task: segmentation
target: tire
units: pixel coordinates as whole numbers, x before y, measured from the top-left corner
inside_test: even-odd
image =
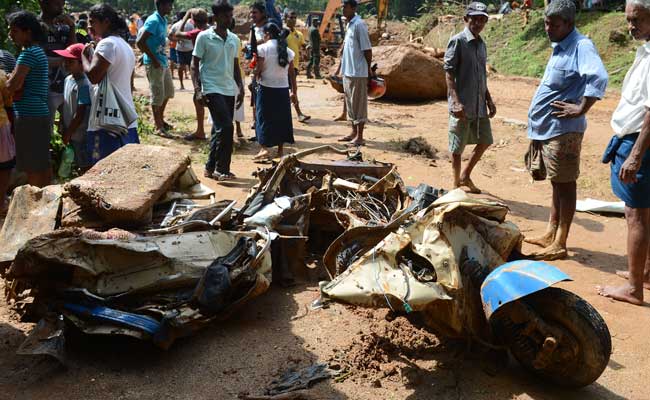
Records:
[[[587,302],[575,294],[559,288],[548,288],[519,300],[547,324],[553,328],[560,328],[568,338],[559,342],[545,366],[536,368],[533,364],[543,346],[539,336],[523,334],[526,323],[514,323],[508,316],[508,306],[518,307],[516,305],[507,305],[494,316],[494,332],[503,339],[513,355],[525,369],[543,379],[559,386],[577,388],[586,386],[598,379],[608,364],[611,353],[611,337],[605,322],[598,312]]]

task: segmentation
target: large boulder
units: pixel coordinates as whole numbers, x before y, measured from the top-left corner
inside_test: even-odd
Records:
[[[433,51],[414,44],[394,45],[373,47],[373,62],[378,64],[377,74],[387,80],[387,91],[385,98],[404,100],[428,100],[446,98],[447,90],[442,59],[436,58]]]
[[[252,22],[249,15],[250,14],[250,10],[249,6],[245,5],[238,5],[234,7],[233,17],[235,20],[235,26],[233,32],[238,35],[249,35],[252,26]]]
[[[186,152],[166,147],[149,145],[128,144],[97,163],[83,175],[66,184],[65,189],[75,203],[85,210],[92,211],[104,221],[117,226],[136,226],[150,221],[153,206],[172,186],[187,169],[190,164],[190,160]]]

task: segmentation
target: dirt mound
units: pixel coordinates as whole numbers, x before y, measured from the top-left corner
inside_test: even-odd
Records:
[[[404,376],[410,369],[410,360],[420,357],[427,352],[436,350],[440,346],[440,342],[436,336],[429,332],[414,325],[403,315],[391,320],[387,310],[364,310],[369,319],[373,320],[367,333],[359,332],[350,345],[346,348],[336,351],[330,362],[331,367],[340,367],[343,377],[347,374],[356,376],[371,381],[394,375]]]
[[[238,5],[234,7],[233,16],[236,22],[236,26],[233,30],[234,33],[240,35],[245,35],[249,33],[251,29],[252,25],[250,18],[250,10],[248,6],[244,5]]]
[[[449,41],[452,36],[460,32],[464,29],[464,22],[461,18],[454,16],[443,16],[438,19],[438,24],[430,30],[428,34],[424,37],[423,41],[425,45],[437,48],[446,48]]]
[[[385,78],[387,82],[387,89],[386,98],[406,100],[428,100],[446,98],[447,90],[442,60],[436,57],[436,52],[415,44],[403,44],[399,45],[380,46],[373,48],[373,61],[378,64],[378,75]]]
[[[377,20],[375,16],[367,18],[365,20],[368,27],[370,39],[373,46],[404,43],[409,41],[409,30],[407,25],[403,22],[390,20],[384,22],[384,26],[381,30],[377,26]]]
[[[411,154],[417,155],[421,155],[431,159],[438,159],[437,155],[438,151],[435,147],[429,144],[426,139],[421,136],[417,136],[419,137],[412,138],[407,141],[402,145],[402,149]]]

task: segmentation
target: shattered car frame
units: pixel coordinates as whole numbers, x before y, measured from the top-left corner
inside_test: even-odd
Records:
[[[309,253],[321,256],[329,281],[320,284],[324,301],[333,300],[366,307],[388,307],[399,312],[421,312],[434,330],[449,336],[469,338],[494,348],[508,349],[525,368],[560,385],[579,387],[595,381],[605,368],[611,352],[611,336],[602,318],[587,302],[572,293],[550,286],[571,278],[551,265],[521,260],[522,233],[507,217],[508,207],[502,203],[469,197],[460,189],[448,193],[427,185],[407,188],[393,165],[374,161],[364,162],[360,153],[352,154],[327,145],[286,156],[269,168],[257,170],[258,183],[239,210],[229,200],[169,217],[165,227],[136,234],[124,231],[58,230],[32,239],[20,249],[8,273],[8,295],[27,319],[43,321],[32,335],[56,342],[51,346],[39,346],[36,339],[24,350],[52,354],[61,342],[61,317],[86,333],[127,335],[150,340],[163,348],[215,320],[223,319],[251,298],[267,290],[272,280],[285,285],[294,283]],[[348,156],[343,160],[309,159],[325,151]]]

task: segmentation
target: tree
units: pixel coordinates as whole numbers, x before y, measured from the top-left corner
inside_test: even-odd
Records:
[[[14,12],[22,10],[30,11],[36,13],[40,12],[39,4],[37,0],[0,0],[0,15],[7,16]],[[0,23],[0,45],[2,49],[6,49],[11,51],[15,50],[14,46],[8,38],[8,23]]]

